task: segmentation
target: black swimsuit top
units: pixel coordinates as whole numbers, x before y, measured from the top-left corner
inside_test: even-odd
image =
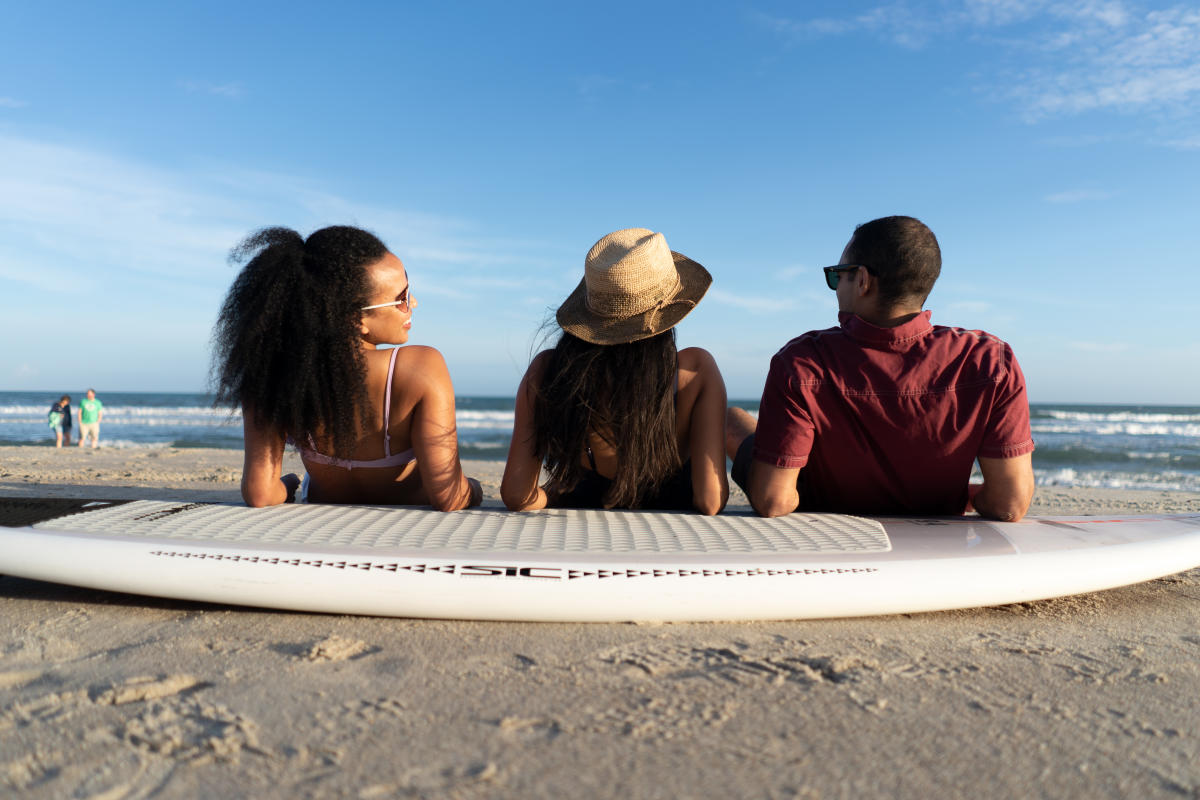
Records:
[[[579,482],[572,490],[549,497],[549,507],[574,508],[602,508],[604,497],[613,481],[599,473],[593,452],[589,444],[586,448],[586,456],[590,465]],[[638,507],[650,510],[691,510],[693,506],[693,486],[690,459],[685,460],[678,472],[667,478],[653,495],[644,495]],[[675,395],[678,395],[678,372],[675,378]]]

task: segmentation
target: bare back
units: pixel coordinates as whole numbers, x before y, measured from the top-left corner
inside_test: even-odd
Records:
[[[308,500],[321,503],[398,504],[432,505],[439,510],[478,503],[478,491],[465,480],[458,457],[453,388],[444,360],[436,349],[414,345],[397,348],[392,376],[390,403],[387,408],[389,447],[393,455],[412,451],[404,463],[393,466],[364,466],[385,457],[384,429],[385,407],[392,350],[370,350],[365,353],[366,389],[369,406],[366,418],[376,423],[362,430],[351,453],[330,453],[329,444],[316,437],[311,448],[301,442],[301,454],[311,481]],[[283,437],[253,430],[247,414],[246,435],[246,476],[274,472],[274,480],[278,480],[283,450]]]

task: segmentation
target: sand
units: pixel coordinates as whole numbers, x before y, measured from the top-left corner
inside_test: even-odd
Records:
[[[956,612],[811,622],[645,625],[510,624],[362,618],[258,611],[91,591],[0,577],[0,793],[32,798],[319,797],[903,797],[1200,797],[1200,569],[1136,586],[1062,599]],[[90,451],[0,447],[0,497],[51,496],[237,500],[241,454],[216,450]],[[1051,489],[1039,490],[1035,513],[1095,514],[1200,511],[1200,494]],[[493,502],[498,494],[499,463],[470,462]]]

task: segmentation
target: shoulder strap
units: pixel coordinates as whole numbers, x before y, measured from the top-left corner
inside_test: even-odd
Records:
[[[384,413],[384,447],[385,457],[391,457],[390,442],[390,412],[393,376],[395,367],[396,360],[400,347],[393,347],[390,359],[385,392]]]

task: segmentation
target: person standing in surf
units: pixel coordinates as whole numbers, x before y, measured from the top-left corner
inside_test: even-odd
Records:
[[[434,348],[407,344],[416,302],[405,266],[375,235],[354,227],[338,226],[320,229],[306,238],[287,228],[267,228],[252,235],[231,252],[231,262],[248,261],[225,297],[214,333],[214,370],[217,402],[243,410],[245,459],[241,490],[246,504],[258,507],[294,501],[300,481],[296,474],[281,475],[285,443],[294,441],[308,473],[308,502],[428,505],[445,512],[479,504],[483,495],[478,482],[464,476],[458,456],[453,386],[443,357]]]
[[[1030,419],[1024,377],[1009,345],[982,331],[931,325],[931,312],[922,308],[941,270],[941,252],[933,232],[916,218],[893,215],[857,227],[836,265],[823,268],[826,285],[837,293],[840,327],[810,332],[790,341],[772,359],[756,420],[743,409],[728,410],[726,451],[733,460],[733,477],[761,516],[777,516],[799,510],[871,514],[960,514],[972,509],[997,520],[1017,521],[1028,511],[1034,492]],[[976,459],[983,475],[983,485],[968,484]]]
[[[89,388],[79,406],[79,437],[78,446],[82,448],[90,435],[92,443],[91,447],[95,450],[99,445],[99,432],[100,424],[103,418],[103,403],[96,398],[95,390]]]
[[[584,279],[556,312],[562,333],[554,349],[541,352],[532,361],[517,391],[513,434],[501,486],[502,499],[510,510],[522,511],[553,507],[677,509],[716,515],[729,499],[723,443],[726,390],[713,356],[701,348],[676,349],[674,327],[695,307],[712,283],[706,268],[669,248],[663,234],[636,228],[616,231],[600,239],[586,255]],[[544,487],[538,484],[543,465],[550,476]]]
[[[53,403],[48,413],[48,426],[56,434],[55,448],[61,448],[65,444],[70,447],[71,441],[72,419],[69,395],[63,395],[58,402]]]

